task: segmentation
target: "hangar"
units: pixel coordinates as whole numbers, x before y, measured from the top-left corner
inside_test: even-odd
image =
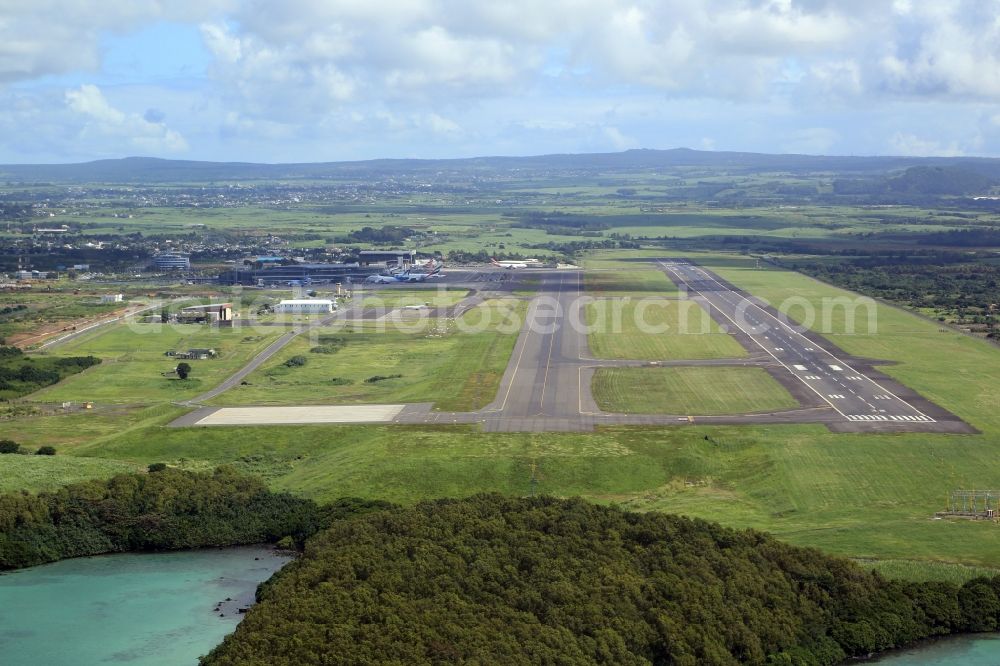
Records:
[[[278,314],[327,314],[331,313],[335,310],[335,306],[332,300],[326,299],[291,299],[289,300],[281,300],[274,308],[274,312]]]

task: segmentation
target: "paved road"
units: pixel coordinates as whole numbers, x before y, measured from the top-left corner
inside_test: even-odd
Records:
[[[931,422],[935,420],[888,389],[854,368],[840,356],[833,354],[806,337],[792,324],[783,320],[732,289],[713,274],[703,268],[681,260],[659,262],[679,286],[721,314],[730,325],[739,329],[758,347],[766,352],[846,420],[861,422]]]

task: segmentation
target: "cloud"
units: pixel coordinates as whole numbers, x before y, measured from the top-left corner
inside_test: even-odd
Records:
[[[956,141],[945,143],[932,139],[923,138],[909,133],[898,132],[890,138],[890,148],[894,154],[906,156],[962,156],[966,154]]]
[[[99,70],[101,62],[101,40],[108,33],[126,33],[154,21],[174,21],[187,22],[205,20],[231,8],[234,3],[228,0],[77,0],[0,0],[0,84],[34,79],[38,77],[73,72],[94,72]]]
[[[618,128],[610,126],[603,128],[603,132],[608,141],[613,149],[617,151],[627,150],[627,149],[639,147],[640,143],[635,138],[627,136]]]
[[[546,0],[283,0],[35,0],[31,3],[0,0],[0,100],[12,103],[0,109],[0,144],[28,150],[27,127],[46,127],[71,154],[149,151],[215,150],[214,156],[228,158],[225,150],[255,151],[264,159],[286,156],[328,158],[429,151],[435,154],[607,149],[611,147],[696,145],[706,136],[719,148],[853,152],[1000,151],[1000,136],[991,120],[1000,92],[1000,0],[891,0]],[[166,21],[199,27],[209,67],[174,85],[101,77],[101,56],[111,39]],[[931,116],[913,111],[933,107],[941,112]]]
[[[82,123],[79,127],[79,137],[83,140],[98,140],[105,141],[118,148],[127,147],[145,154],[152,153],[173,153],[186,151],[189,147],[184,137],[161,122],[152,122],[137,114],[126,114],[111,105],[97,86],[90,84],[85,84],[76,89],[66,90],[65,95],[66,105]]]

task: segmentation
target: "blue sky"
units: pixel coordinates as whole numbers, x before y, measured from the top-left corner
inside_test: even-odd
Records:
[[[274,162],[610,151],[639,147],[841,154],[1000,155],[1000,0],[508,0],[502,3],[473,0],[179,0],[36,0],[24,4],[0,0],[0,162],[62,162],[139,155],[194,159]]]

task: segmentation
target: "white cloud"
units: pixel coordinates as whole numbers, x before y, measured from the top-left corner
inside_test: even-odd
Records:
[[[614,150],[619,151],[639,147],[640,143],[634,138],[626,135],[617,128],[611,126],[603,128],[603,133]]]
[[[203,20],[232,7],[233,2],[227,0],[0,0],[0,84],[33,79],[41,76],[83,71],[88,72],[98,71],[101,62],[100,51],[101,38],[106,34],[127,32],[157,20],[180,21]]]
[[[79,127],[79,137],[83,140],[98,140],[111,142],[112,146],[129,149],[143,154],[156,153],[173,153],[186,151],[189,147],[183,135],[160,122],[151,122],[141,115],[124,113],[111,105],[96,85],[85,84],[76,89],[66,90],[65,95],[66,105],[82,122]]]
[[[343,150],[390,154],[421,146],[442,152],[533,152],[544,144],[563,150],[679,144],[696,146],[706,136],[714,146],[819,152],[837,149],[852,152],[1000,151],[992,117],[1000,92],[1000,0],[885,0],[505,0],[198,0],[0,0],[0,84],[9,104],[0,113],[0,146],[29,146],[26,127],[48,127],[73,154],[184,150],[188,141],[200,151],[207,141],[249,152],[259,140],[261,156],[314,149],[333,159]],[[210,61],[207,76],[182,91],[148,85],[141,96],[100,78],[102,45],[112,36],[139,30],[161,20],[199,26]],[[908,111],[938,104],[945,113],[916,122]],[[862,139],[851,123],[863,117],[879,128]],[[951,132],[937,130],[957,125],[961,116],[975,121]],[[688,110],[711,110],[712,123]],[[624,98],[641,102],[614,112]],[[41,77],[72,73],[57,83]],[[498,143],[477,147],[493,136]]]
[[[962,156],[966,154],[956,141],[945,143],[932,139],[923,138],[909,133],[898,132],[891,137],[889,144],[890,150],[893,154],[907,156]]]

